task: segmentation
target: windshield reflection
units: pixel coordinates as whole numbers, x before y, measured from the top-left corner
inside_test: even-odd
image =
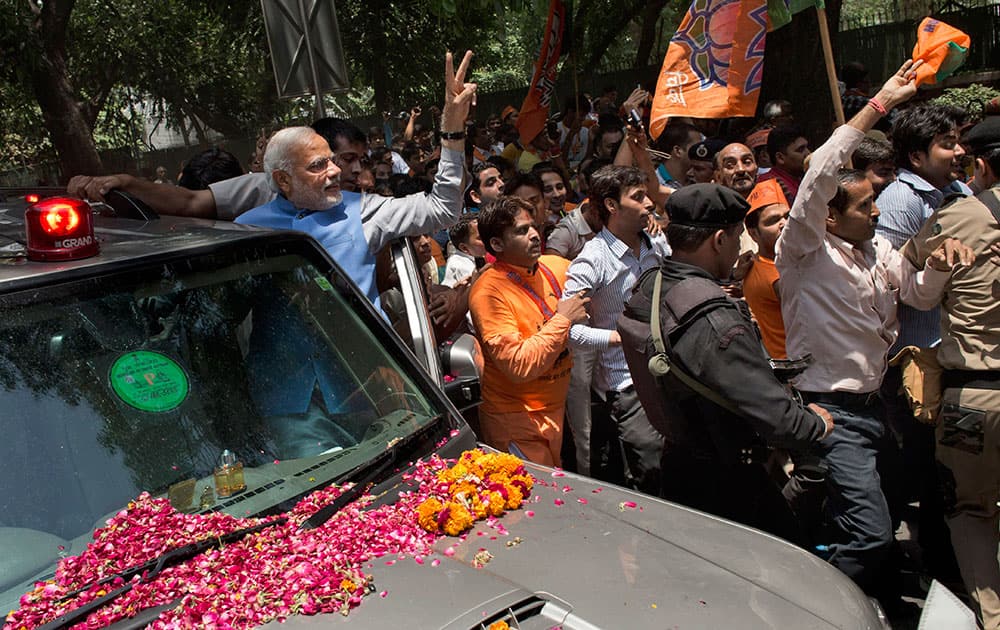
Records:
[[[437,399],[424,391],[397,346],[381,342],[376,335],[383,335],[352,293],[334,285],[307,254],[244,251],[219,254],[2,297],[0,307],[0,404],[5,411],[5,438],[0,449],[0,605],[15,603],[26,582],[44,575],[61,554],[78,553],[90,538],[90,532],[141,492],[167,496],[176,509],[187,511],[223,510],[239,517],[285,509],[301,496],[336,479],[443,416]],[[215,474],[227,449],[241,466],[246,488],[229,496],[220,496]]]

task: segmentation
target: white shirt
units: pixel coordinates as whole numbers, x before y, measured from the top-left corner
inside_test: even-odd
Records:
[[[927,309],[939,303],[950,273],[937,271],[927,266],[920,272],[886,241],[877,236],[857,247],[827,232],[828,203],[837,190],[836,172],[865,137],[860,130],[844,125],[837,129],[828,141],[814,153],[792,208],[789,219],[778,240],[776,262],[781,278],[779,286],[788,358],[795,359],[811,353],[814,363],[793,383],[801,391],[870,393],[878,389],[886,369],[889,349],[898,334],[897,301],[901,300],[918,308]]]

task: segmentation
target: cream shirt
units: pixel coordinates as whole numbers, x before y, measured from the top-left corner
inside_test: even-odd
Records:
[[[791,360],[811,353],[814,363],[792,383],[801,391],[869,393],[878,389],[886,369],[889,348],[898,334],[896,310],[898,300],[920,309],[927,309],[939,304],[949,274],[926,267],[920,272],[886,241],[877,236],[857,247],[827,232],[828,203],[837,190],[836,173],[865,136],[861,131],[845,125],[838,128],[827,142],[814,153],[792,208],[789,220],[778,239],[776,262],[781,278],[779,282],[788,356]]]

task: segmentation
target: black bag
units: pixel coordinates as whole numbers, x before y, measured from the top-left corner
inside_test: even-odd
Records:
[[[687,390],[710,401],[739,416],[743,415],[731,402],[693,378],[673,359],[670,343],[690,322],[708,310],[730,305],[729,299],[718,285],[705,278],[690,278],[683,280],[661,296],[662,271],[658,268],[644,274],[637,284],[637,289],[618,321],[617,328],[622,340],[622,346],[636,392],[650,422],[660,433],[669,438],[673,426],[684,417],[675,383],[669,383],[667,379],[675,379]],[[644,290],[649,284],[649,272],[654,274],[651,294]]]

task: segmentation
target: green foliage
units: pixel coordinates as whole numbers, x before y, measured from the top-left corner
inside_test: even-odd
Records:
[[[253,136],[259,130],[312,119],[312,98],[277,100],[261,11],[257,1],[232,0],[47,0],[72,7],[66,39],[67,74],[99,148],[128,148],[137,153],[151,148],[142,135],[141,114],[148,111],[164,116],[167,126],[178,130],[184,120],[196,119],[227,136]],[[444,50],[476,52],[471,78],[485,91],[526,86],[542,38],[549,0],[337,0],[336,5],[352,88],[349,94],[325,97],[328,114],[351,117],[441,102]],[[32,77],[49,68],[36,29],[32,0],[1,0],[0,9],[0,97],[5,106],[0,109],[0,169],[56,158],[32,88]],[[571,46],[581,73],[632,65],[643,26],[639,18],[644,7],[663,7],[658,19],[662,36],[651,56],[661,55],[676,23],[687,7],[688,0],[572,0],[574,16]]]
[[[1000,97],[1000,91],[978,84],[972,84],[964,88],[947,88],[942,95],[931,101],[935,103],[960,107],[973,116],[978,118],[983,115],[986,104],[994,98]]]
[[[17,85],[0,80],[0,100],[4,105],[0,110],[0,146],[2,150],[1,167],[24,167],[41,160],[52,158],[52,146],[44,130],[41,111],[32,97]]]

